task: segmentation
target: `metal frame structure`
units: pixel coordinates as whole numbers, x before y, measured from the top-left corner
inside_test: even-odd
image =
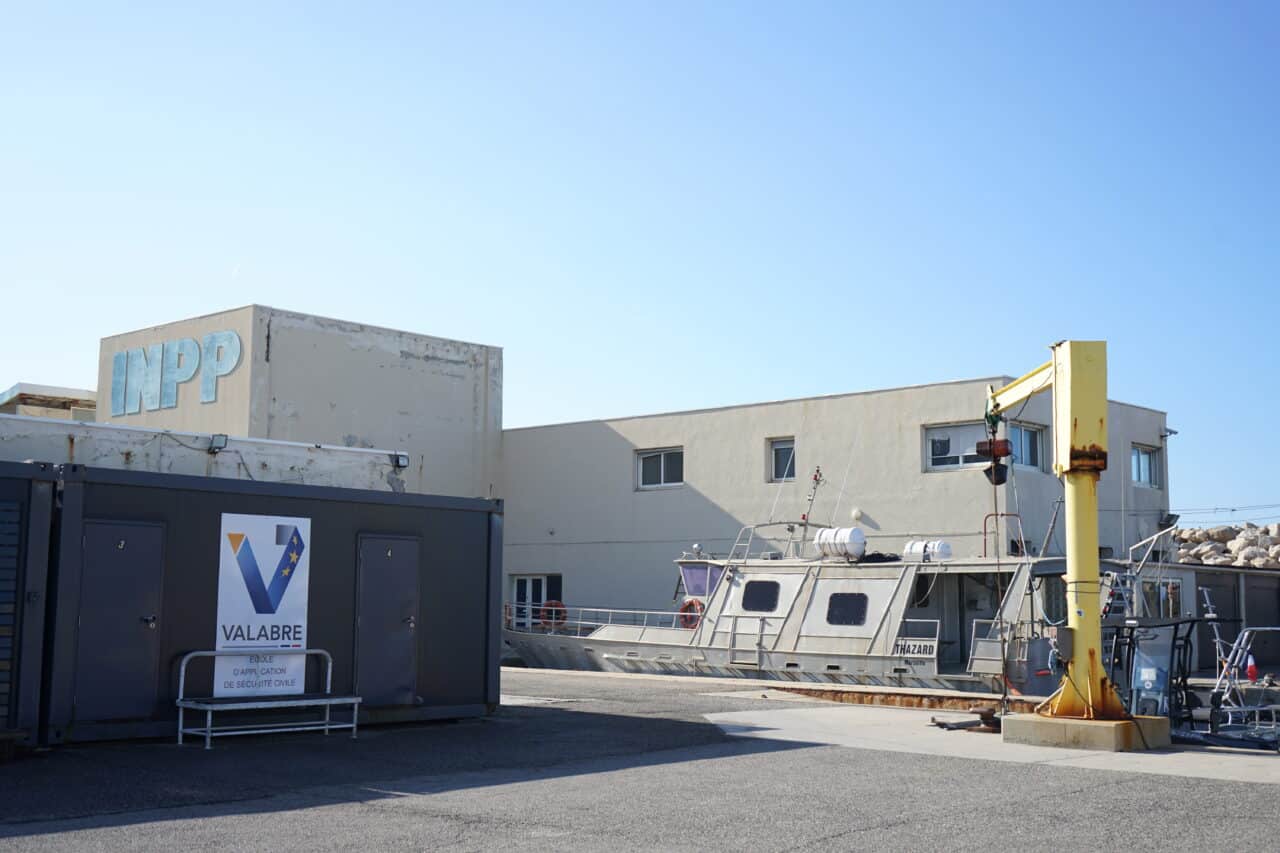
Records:
[[[1054,473],[1061,477],[1064,485],[1068,611],[1068,627],[1072,647],[1060,687],[1046,704],[1049,717],[1121,720],[1128,716],[1113,688],[1106,670],[1101,634],[1101,587],[1098,544],[1098,479],[1107,466],[1106,343],[1098,341],[1064,341],[1053,345],[1051,360],[1000,389],[989,388],[986,419],[992,431],[1006,412],[1035,394],[1053,388]]]
[[[278,652],[283,655],[321,656],[326,662],[324,694],[302,694],[295,696],[225,697],[187,698],[185,692],[187,667],[191,660],[199,658],[244,657],[245,652],[233,650],[213,651],[192,651],[183,656],[179,670],[178,698],[175,703],[178,710],[177,743],[182,746],[185,734],[204,736],[206,750],[211,749],[212,737],[303,731],[323,731],[326,736],[332,730],[351,729],[353,739],[357,738],[360,696],[332,696],[333,657],[324,649],[303,649]],[[278,723],[255,723],[215,727],[212,719],[214,711],[275,710],[287,708],[324,708],[324,717],[320,720],[289,721]],[[206,724],[202,727],[186,727],[185,710],[204,711]],[[351,722],[335,722],[330,718],[333,706],[351,706]]]

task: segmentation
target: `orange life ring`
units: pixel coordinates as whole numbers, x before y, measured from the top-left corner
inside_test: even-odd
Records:
[[[546,600],[538,610],[538,622],[545,627],[557,628],[564,625],[567,619],[567,609],[563,603],[557,600]]]
[[[701,601],[695,598],[690,598],[683,603],[679,609],[679,623],[682,628],[689,629],[695,628],[699,625],[705,608]]]

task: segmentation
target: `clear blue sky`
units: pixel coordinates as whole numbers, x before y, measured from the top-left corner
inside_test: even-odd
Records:
[[[1280,13],[1276,4],[632,3],[572,4],[177,4],[10,5],[0,31],[0,272],[7,323],[0,339],[0,386],[19,381],[92,387],[100,336],[253,302],[504,346],[507,426],[841,392],[1027,370],[1047,357],[1047,344],[1068,337],[1109,341],[1111,397],[1169,411],[1174,507],[1280,505],[1278,360],[1280,325]],[[1238,517],[1280,517],[1280,507],[1263,507]]]

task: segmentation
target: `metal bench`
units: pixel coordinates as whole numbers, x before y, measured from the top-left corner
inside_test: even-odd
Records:
[[[323,693],[225,697],[186,697],[185,685],[188,663],[197,658],[234,656],[245,657],[245,651],[193,651],[184,655],[180,664],[179,693],[176,703],[178,710],[177,744],[183,744],[185,734],[204,736],[205,749],[210,749],[212,737],[299,731],[323,731],[326,735],[332,730],[350,729],[352,738],[357,738],[358,714],[361,696],[333,696],[332,691],[332,657],[327,651],[320,649],[271,651],[271,654],[321,656],[327,661]],[[272,723],[256,723],[214,727],[213,718],[214,711],[270,710],[287,708],[323,708],[324,716],[318,720],[301,720]],[[185,723],[186,710],[203,711],[205,715],[205,726],[187,727]],[[330,714],[334,706],[351,706],[351,722],[333,721]]]

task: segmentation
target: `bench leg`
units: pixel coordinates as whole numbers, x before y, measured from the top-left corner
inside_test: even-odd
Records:
[[[358,704],[352,706],[353,711],[352,730],[352,739],[357,739],[358,716],[359,706]]]
[[[329,729],[331,709],[331,705],[325,705],[324,714],[324,735],[329,736]]]
[[[211,733],[212,725],[211,721],[212,713],[212,709],[206,711],[205,745],[206,750],[211,750]]]
[[[183,731],[184,727],[184,708],[180,706],[179,711],[178,729],[177,740],[178,745],[182,745],[184,735]]]

